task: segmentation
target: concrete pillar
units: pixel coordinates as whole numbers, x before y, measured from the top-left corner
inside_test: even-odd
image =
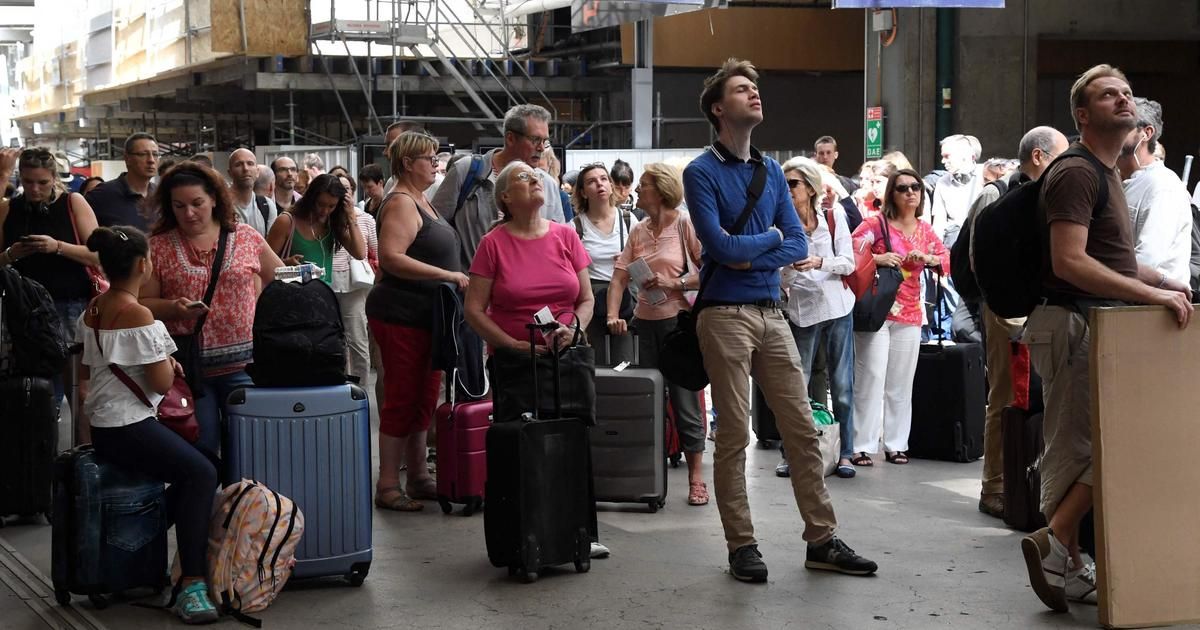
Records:
[[[632,146],[636,149],[649,149],[653,147],[653,117],[654,113],[653,70],[653,38],[652,19],[637,21],[634,26],[634,66],[631,71],[632,115]]]

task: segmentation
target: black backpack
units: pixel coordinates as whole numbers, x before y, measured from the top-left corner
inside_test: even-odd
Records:
[[[10,266],[0,268],[0,375],[10,375],[52,377],[61,373],[68,356],[67,344],[61,333],[60,319],[53,300],[45,288],[39,283],[23,276]]]
[[[967,219],[961,227],[959,234],[950,251],[950,260],[951,278],[956,292],[966,301],[978,304],[983,298],[971,267],[970,256],[970,248],[971,234],[975,216],[968,215]],[[997,201],[1008,192],[1008,184],[1002,178],[986,184],[993,186],[1000,192]]]
[[[344,329],[336,295],[327,283],[316,279],[302,284],[276,280],[266,286],[257,301],[253,327],[253,362],[245,369],[257,387],[306,387],[343,384],[347,381],[345,372],[346,360]]]
[[[1108,202],[1107,170],[1096,157],[1081,147],[1073,146],[1056,158],[1039,179],[1017,187],[980,212],[973,225],[974,274],[985,303],[1000,318],[1015,318],[1029,315],[1042,298],[1044,276],[1050,267],[1045,216],[1039,207],[1040,192],[1047,173],[1062,159],[1070,157],[1084,157],[1093,165],[1099,178],[1100,188],[1092,214],[1093,218]]]

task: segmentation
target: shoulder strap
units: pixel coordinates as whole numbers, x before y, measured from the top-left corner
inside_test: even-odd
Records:
[[[728,232],[732,235],[739,235],[744,229],[765,187],[766,177],[765,162],[761,160],[755,163],[754,170],[747,191],[747,197],[745,205],[734,224]],[[704,266],[701,279],[696,298],[696,303],[700,302],[706,287],[716,269],[716,264]]]
[[[837,255],[836,248],[836,225],[832,207],[825,210],[825,215],[827,222],[827,228],[830,234],[831,242],[831,247],[835,256]]]
[[[69,191],[65,193],[66,197],[66,203],[71,224],[75,240],[75,244],[81,245],[85,244],[81,240],[78,230],[72,202],[71,194]]]
[[[269,205],[267,199],[263,196],[255,195],[255,201],[259,211],[263,219],[264,225],[265,227],[269,221]]]
[[[277,219],[287,216],[291,225],[289,229],[285,243],[279,255],[281,259],[286,258],[290,256],[294,238],[294,233],[296,229],[294,213],[289,209],[280,212]]]
[[[228,243],[230,237],[230,233],[222,228],[218,241],[218,246],[210,273],[210,280],[203,301],[205,305],[211,308],[212,304],[212,300],[216,289]],[[207,311],[197,319],[193,334],[199,334],[206,320],[209,311]]]
[[[883,234],[885,247],[887,252],[893,252],[890,240],[890,232],[887,219],[881,212],[877,217]]]
[[[144,404],[153,409],[153,405],[149,400],[144,391],[122,368],[114,364],[110,363],[108,367],[115,377],[120,381]],[[98,297],[93,299],[88,310],[95,312],[95,321],[92,328],[98,351],[103,355],[103,350],[100,344],[100,331],[102,323],[102,318],[97,308]],[[111,323],[116,321],[124,311],[137,302],[128,302],[118,310]]]
[[[467,174],[462,183],[455,207],[456,211],[461,209],[470,195],[481,182],[481,174],[483,166],[483,156],[475,154],[471,156],[471,162]]]
[[[677,215],[676,220],[677,233],[680,244],[683,257],[683,275],[687,275],[690,268],[689,265],[689,258],[686,239],[682,224],[682,215]]]
[[[1093,208],[1092,216],[1093,220],[1107,204],[1109,197],[1107,174],[1108,168],[1094,155],[1089,151],[1076,147],[1072,147],[1058,156],[1051,165],[1069,157],[1083,157],[1091,163],[1098,177],[1099,183],[1097,198]],[[1048,166],[1046,172],[1050,171]]]
[[[578,237],[582,240],[584,236],[583,226],[581,221],[582,219],[583,213],[578,213],[573,217],[572,222]]]
[[[632,213],[627,210],[620,209],[618,211],[622,225],[618,227],[619,235],[620,247],[622,251],[624,250],[628,231],[630,227]]]

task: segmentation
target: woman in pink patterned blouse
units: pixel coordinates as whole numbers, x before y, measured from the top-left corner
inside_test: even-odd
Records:
[[[233,389],[252,384],[243,367],[251,360],[253,322],[256,302],[263,285],[274,279],[274,269],[282,264],[260,234],[249,225],[237,222],[237,213],[223,179],[216,171],[195,163],[183,162],[169,170],[159,184],[154,197],[161,217],[150,240],[153,273],[140,290],[140,299],[176,338],[194,333],[198,318],[206,314],[201,331],[201,373],[195,411],[202,431],[198,445],[214,453],[220,449],[219,419],[221,403]],[[212,302],[203,304],[220,238],[228,239]]]
[[[912,407],[911,401],[913,381],[919,352],[922,311],[920,276],[925,267],[938,268],[943,275],[949,273],[949,253],[928,222],[921,220],[925,191],[920,176],[910,168],[894,172],[887,181],[882,213],[865,219],[854,232],[854,239],[863,238],[871,242],[876,266],[899,267],[904,277],[887,320],[878,332],[855,332],[854,430],[854,451],[859,455],[851,461],[857,466],[869,466],[874,464],[868,454],[877,452],[881,438],[886,461],[897,464],[906,464]],[[885,245],[884,220],[891,250]]]

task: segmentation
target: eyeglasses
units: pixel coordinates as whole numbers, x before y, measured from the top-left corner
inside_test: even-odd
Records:
[[[534,174],[529,171],[520,171],[515,174],[516,178],[520,181],[528,183],[534,181]]]
[[[789,189],[794,189],[804,183],[802,179],[788,179],[787,182]]]
[[[536,147],[544,147],[549,142],[549,138],[529,135],[522,132],[512,131],[512,133],[525,138],[529,141]]]
[[[431,164],[429,165],[436,167],[439,161],[436,155],[429,156],[425,156],[411,157],[414,162],[427,161]]]
[[[910,192],[919,192],[922,188],[921,184],[915,183],[907,185],[900,184],[894,185],[894,191],[902,194]]]
[[[127,156],[131,156],[138,159],[147,159],[152,158],[157,159],[161,157],[163,153],[156,151],[142,151],[138,152],[130,152],[126,153]]]

